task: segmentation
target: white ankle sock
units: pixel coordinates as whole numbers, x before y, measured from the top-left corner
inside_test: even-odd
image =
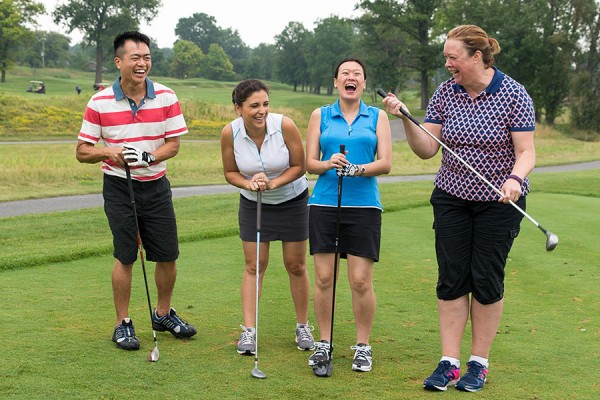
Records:
[[[478,357],[480,356],[471,355],[469,361],[475,361],[482,365],[487,369],[489,366],[489,360],[486,358]]]
[[[453,365],[458,368],[460,368],[460,360],[452,357],[446,356],[442,356],[442,357],[440,361],[448,361]]]

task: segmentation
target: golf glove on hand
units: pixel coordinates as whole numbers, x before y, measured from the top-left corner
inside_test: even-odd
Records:
[[[355,177],[359,170],[359,166],[354,164],[350,163],[339,169],[336,169],[336,172],[337,176]]]
[[[154,157],[149,153],[128,144],[124,145],[125,149],[123,152],[124,158],[127,163],[129,167],[148,167],[150,163],[154,161]]]

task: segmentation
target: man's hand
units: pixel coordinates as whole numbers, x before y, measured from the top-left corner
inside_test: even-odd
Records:
[[[349,163],[350,164],[346,164],[343,168],[337,169],[336,170],[337,177],[338,176],[355,177],[356,175],[359,171],[360,167],[357,165]]]
[[[148,167],[150,163],[155,162],[155,157],[151,154],[128,144],[125,144],[123,154],[125,160],[130,167]]]

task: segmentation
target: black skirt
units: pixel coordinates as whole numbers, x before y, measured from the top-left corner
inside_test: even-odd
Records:
[[[260,242],[266,242],[274,241],[295,242],[303,241],[308,239],[308,207],[307,205],[309,194],[308,188],[303,193],[292,199],[279,204],[261,204],[261,227]],[[256,242],[257,234],[257,224],[256,207],[257,203],[246,198],[240,194],[239,219],[240,238],[244,241],[251,242]]]

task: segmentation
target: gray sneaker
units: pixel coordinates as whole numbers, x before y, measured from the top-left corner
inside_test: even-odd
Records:
[[[247,328],[241,324],[240,326],[243,331],[240,336],[238,343],[237,352],[241,355],[254,355],[256,352],[256,333],[255,328]]]
[[[355,346],[351,346],[351,349],[355,350],[352,366],[352,370],[356,371],[367,372],[371,371],[372,367],[372,355],[371,346],[364,344],[360,343]]]
[[[295,335],[295,339],[298,349],[303,351],[314,350],[315,346],[314,338],[311,333],[314,329],[314,327],[307,324],[305,325],[301,325],[296,328]]]
[[[329,359],[330,345],[327,341],[324,340],[314,343],[316,349],[312,355],[308,359],[308,366],[314,366],[318,364],[326,361]]]

